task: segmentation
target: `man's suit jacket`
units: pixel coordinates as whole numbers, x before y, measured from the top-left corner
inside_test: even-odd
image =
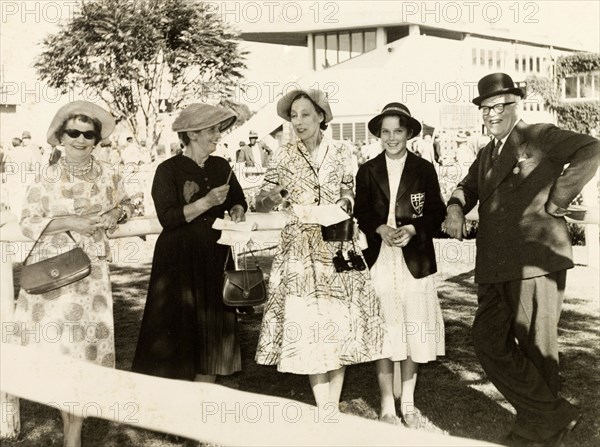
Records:
[[[434,248],[432,238],[439,228],[445,216],[445,208],[441,196],[438,179],[433,165],[408,151],[397,194],[395,211],[397,225],[413,224],[417,233],[402,250],[408,269],[415,278],[422,278],[437,271]],[[382,239],[375,231],[381,224],[387,224],[390,199],[390,188],[384,152],[359,167],[356,182],[355,215],[361,229],[366,235],[369,247],[363,252],[369,268],[373,266],[380,252]]]
[[[260,151],[261,159],[259,160],[255,160],[253,146],[247,145],[241,147],[244,151],[246,166],[254,166],[258,165],[262,167],[266,168],[269,162],[270,152],[261,141],[254,144],[257,145]]]
[[[565,219],[547,214],[546,207],[552,204],[565,209],[593,176],[599,164],[600,141],[589,136],[561,129],[549,124],[528,125],[520,120],[508,137],[498,158],[492,166],[493,141],[482,149],[463,180],[459,184],[453,195],[465,204],[463,208],[465,215],[479,200],[479,219],[475,279],[479,283],[494,283],[539,276],[572,267],[572,249]],[[563,172],[566,163],[570,166]]]

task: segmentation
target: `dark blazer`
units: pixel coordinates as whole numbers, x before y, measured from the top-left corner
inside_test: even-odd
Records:
[[[408,268],[414,278],[422,278],[437,271],[434,248],[432,238],[439,228],[445,216],[445,207],[441,197],[439,182],[433,165],[410,152],[408,152],[397,195],[395,212],[397,223],[414,225],[416,234],[402,250]],[[366,235],[369,247],[363,252],[369,268],[373,266],[380,252],[382,238],[374,231],[381,225],[387,223],[390,197],[390,189],[384,152],[359,167],[356,180],[355,214],[360,228]]]
[[[600,141],[589,136],[561,129],[549,124],[528,125],[520,120],[510,134],[492,168],[493,141],[482,149],[466,175],[452,195],[465,204],[463,208],[466,215],[479,200],[479,219],[475,279],[479,283],[494,283],[540,276],[572,267],[572,249],[565,219],[561,217],[554,217],[546,212],[546,206],[551,203],[565,209],[597,171],[599,161]],[[570,166],[562,172],[568,162]]]

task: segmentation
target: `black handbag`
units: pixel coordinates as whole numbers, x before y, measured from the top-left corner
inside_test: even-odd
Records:
[[[349,241],[353,240],[354,234],[354,221],[352,217],[348,219],[333,225],[329,226],[321,226],[321,232],[324,241],[334,242],[332,241]]]
[[[245,307],[263,304],[267,298],[267,294],[263,271],[260,267],[257,260],[252,251],[244,253],[243,270],[224,270],[223,295],[223,301],[225,305],[235,307]],[[247,253],[251,254],[254,260],[256,267],[253,269],[248,269],[247,264]],[[226,267],[230,251],[228,251],[225,263]]]
[[[32,249],[23,262],[21,273],[20,285],[24,290],[30,294],[42,294],[59,288],[82,279],[89,275],[91,271],[91,261],[81,247],[77,247],[63,254],[31,264],[26,265],[26,262],[33,250],[33,246]],[[66,233],[75,241],[70,233]],[[34,244],[35,245],[39,241],[39,237]]]

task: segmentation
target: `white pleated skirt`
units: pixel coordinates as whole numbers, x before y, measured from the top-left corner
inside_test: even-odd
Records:
[[[379,256],[371,271],[372,280],[376,295],[380,301],[387,330],[385,343],[386,351],[391,353],[390,360],[397,361],[406,360],[409,356],[414,362],[423,363],[435,360],[437,356],[445,355],[445,343],[444,324],[433,275],[418,279],[414,278],[408,269],[403,256],[402,249],[398,247],[392,247],[382,244]]]

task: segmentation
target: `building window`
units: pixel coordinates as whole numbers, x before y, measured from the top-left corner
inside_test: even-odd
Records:
[[[485,51],[484,49],[480,49],[480,66],[485,66]]]
[[[337,34],[328,34],[326,38],[326,54],[327,66],[337,65],[338,61],[338,51],[337,38]]]
[[[344,140],[348,140],[352,141],[353,139],[353,123],[343,123],[342,126],[342,139]]]
[[[527,71],[527,59],[526,57],[522,57],[522,61],[521,68],[522,66],[522,71],[525,72]]]
[[[332,123],[330,124],[332,133],[332,138],[335,140],[339,140],[341,139],[340,132],[340,124],[338,123]]]
[[[596,99],[600,98],[600,71],[578,74],[574,74],[565,78],[564,85],[564,95],[565,99]]]
[[[502,66],[502,54],[500,50],[499,49],[496,53],[496,66],[499,70]]]
[[[540,57],[536,57],[536,72],[540,73]]]
[[[515,71],[519,71],[519,58],[517,55],[515,58]]]
[[[360,123],[355,123],[355,143],[358,143],[359,141],[366,142],[367,137],[366,136],[366,124],[363,122],[358,122]]]
[[[339,33],[339,48],[338,59],[340,63],[351,58],[350,50],[350,35],[347,33]]]
[[[315,35],[314,42],[314,58],[315,64],[314,66],[316,70],[321,70],[327,68],[325,54],[325,39],[324,35],[320,34],[321,35]]]
[[[488,68],[491,69],[494,67],[494,51],[492,50],[488,50]]]
[[[355,57],[363,53],[364,52],[363,37],[363,33],[361,32],[353,32],[351,35],[351,57]]]
[[[364,36],[365,48],[365,52],[368,52],[375,49],[376,47],[376,32],[374,31],[367,31]]]
[[[313,57],[314,63],[314,69],[318,71],[327,68],[376,48],[375,31],[359,31],[355,32],[349,32],[318,34],[314,34],[314,53]]]
[[[476,66],[477,64],[477,49],[473,48],[472,51],[472,65]]]

